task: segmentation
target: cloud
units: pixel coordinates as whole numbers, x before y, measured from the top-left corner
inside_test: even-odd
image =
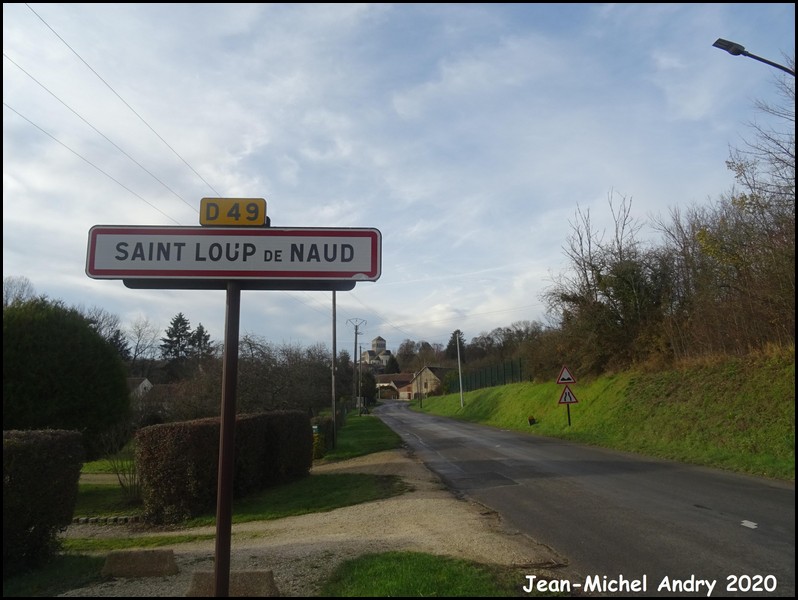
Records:
[[[339,339],[348,338],[347,319],[366,318],[370,333],[398,342],[407,337],[445,343],[455,327],[472,336],[515,321],[547,318],[540,297],[553,276],[567,268],[562,251],[576,207],[589,208],[597,226],[612,225],[606,199],[613,191],[633,200],[635,217],[667,212],[668,207],[706,201],[728,190],[734,181],[724,164],[729,145],[739,141],[753,115],[753,98],[773,99],[772,69],[754,61],[731,57],[710,46],[718,36],[736,39],[765,56],[780,57],[780,44],[794,44],[794,5],[554,5],[550,4],[446,5],[318,5],[284,4],[224,5],[206,4],[4,5],[4,275],[27,275],[38,291],[133,317],[143,312],[165,326],[178,311],[222,339],[224,326],[224,293],[130,290],[117,281],[94,281],[85,276],[87,233],[94,224],[199,225],[198,206],[202,197],[265,197],[275,227],[377,227],[382,233],[382,278],[339,295]],[[242,330],[279,340],[312,343],[330,340],[330,293],[246,292],[242,302]]]

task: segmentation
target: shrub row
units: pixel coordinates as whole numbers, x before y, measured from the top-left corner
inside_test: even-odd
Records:
[[[4,464],[3,493],[3,575],[17,573],[25,569],[41,565],[54,555],[58,548],[57,532],[71,523],[77,499],[79,479],[85,456],[82,436],[78,431],[58,430],[35,430],[19,431],[3,431],[3,460]]]
[[[176,523],[213,511],[216,506],[221,418],[215,417],[204,419],[148,426],[137,431],[135,440],[136,454],[135,458],[141,485],[144,518],[153,524]],[[238,498],[280,483],[306,476],[312,464],[313,443],[311,426],[307,413],[300,411],[276,411],[254,415],[239,415],[236,419],[234,453],[233,497]]]

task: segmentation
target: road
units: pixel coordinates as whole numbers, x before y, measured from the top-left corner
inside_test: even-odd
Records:
[[[529,579],[527,587],[559,585],[587,595],[713,597],[724,596],[795,597],[795,484],[752,477],[494,428],[413,412],[404,401],[387,401],[374,411],[450,488],[497,511],[507,525],[548,546],[568,559],[561,582],[548,583]]]

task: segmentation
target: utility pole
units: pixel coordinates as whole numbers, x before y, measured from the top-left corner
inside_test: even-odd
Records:
[[[365,407],[365,401],[362,396],[362,359],[358,363],[358,397],[360,404],[360,409],[359,414],[363,414],[367,411]],[[362,345],[358,348],[360,349],[359,356],[362,357]]]
[[[355,331],[354,345],[353,352],[353,379],[352,396],[353,400],[358,398],[357,391],[358,390],[357,383],[357,367],[360,362],[360,357],[357,356],[358,343],[357,343],[360,326],[366,324],[365,320],[357,318],[348,319],[347,323],[353,324]]]
[[[458,365],[459,381],[460,403],[460,407],[463,408],[464,404],[463,394],[462,375],[461,361],[460,352],[460,346],[459,342],[460,338],[460,333],[458,329],[456,341],[457,341],[457,357]]]
[[[417,386],[419,402],[419,409],[423,408],[423,390],[422,390],[420,377],[426,367],[426,363],[418,373],[417,378]]]

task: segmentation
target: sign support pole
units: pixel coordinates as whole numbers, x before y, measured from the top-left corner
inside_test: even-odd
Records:
[[[332,430],[333,436],[332,443],[332,447],[336,448],[337,428],[336,399],[336,351],[336,292],[334,289],[332,292],[332,360],[331,364],[332,384],[332,415],[333,421]]]
[[[457,342],[457,357],[458,363],[459,381],[460,403],[460,407],[463,408],[464,406],[462,376],[461,359],[460,354],[459,335],[458,331]]]
[[[214,569],[215,597],[229,597],[231,545],[233,473],[234,467],[236,403],[238,364],[241,282],[230,280],[227,284],[224,353],[223,362],[220,437],[220,450],[218,468],[216,530],[216,539]]]

